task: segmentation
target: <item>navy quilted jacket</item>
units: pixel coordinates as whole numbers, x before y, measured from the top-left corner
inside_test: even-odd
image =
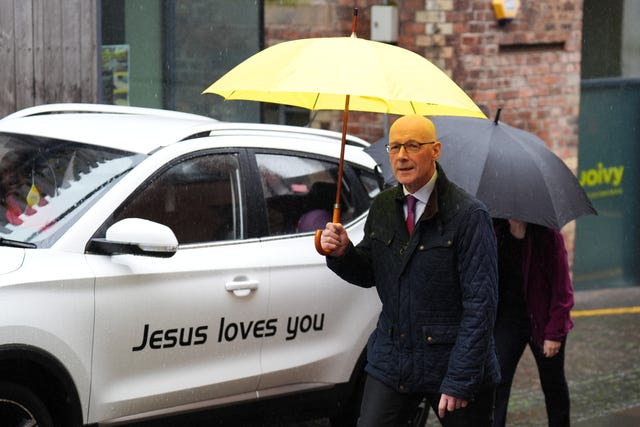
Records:
[[[447,179],[438,164],[436,187],[410,239],[403,218],[403,194],[401,186],[386,190],[376,197],[371,207],[365,227],[365,238],[356,246],[351,245],[342,257],[327,257],[327,265],[342,278],[358,286],[367,287],[375,286],[383,305],[376,329],[369,338],[367,373],[400,392],[441,392],[471,401],[479,387],[497,383],[500,375],[494,350],[493,331],[497,302],[497,261],[495,235],[491,220],[485,206]]]

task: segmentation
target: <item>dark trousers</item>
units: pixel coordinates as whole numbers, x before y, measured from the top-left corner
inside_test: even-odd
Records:
[[[374,378],[367,376],[359,419],[357,425],[359,427],[395,427],[411,425],[416,415],[420,403],[424,397],[437,416],[440,393],[401,393],[394,390]],[[442,426],[447,427],[491,427],[494,399],[494,387],[488,387],[478,394],[473,402],[469,402],[468,407],[449,412],[442,419],[438,417]]]
[[[566,427],[570,425],[570,403],[569,392],[564,370],[566,336],[563,340],[558,354],[551,358],[545,358],[542,347],[532,342],[530,338],[530,331],[528,322],[519,322],[508,319],[496,322],[495,333],[496,351],[502,374],[502,379],[496,390],[496,398],[494,416],[494,427],[504,427],[506,423],[508,404],[513,378],[519,361],[528,344],[536,361],[541,386],[544,394],[549,427]]]

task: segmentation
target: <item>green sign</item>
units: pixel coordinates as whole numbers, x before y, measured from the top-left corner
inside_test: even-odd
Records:
[[[640,254],[640,176],[637,169],[640,158],[640,79],[598,79],[585,81],[582,85],[579,128],[579,158],[578,179],[597,210],[599,215],[579,218],[576,223],[575,257],[574,262],[574,286],[578,289],[584,289],[636,285],[640,284],[640,263],[637,259]]]

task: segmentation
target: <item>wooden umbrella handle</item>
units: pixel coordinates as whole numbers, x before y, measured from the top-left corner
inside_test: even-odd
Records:
[[[318,228],[315,233],[314,240],[316,251],[321,255],[328,256],[331,252],[324,249],[321,244],[321,238],[323,230]],[[332,221],[334,223],[338,223],[340,219],[340,207],[337,203],[334,207]]]
[[[330,254],[331,252],[324,249],[321,244],[321,238],[323,230],[319,229],[317,229],[315,233],[315,237],[314,240],[316,251],[321,255],[326,256]]]

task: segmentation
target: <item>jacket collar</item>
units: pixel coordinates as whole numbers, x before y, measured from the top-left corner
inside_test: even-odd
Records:
[[[433,219],[437,215],[440,210],[439,198],[439,194],[443,194],[446,192],[446,188],[449,184],[449,181],[444,172],[440,164],[436,161],[437,177],[435,186],[428,201],[423,214],[419,219],[419,221],[427,221]],[[396,199],[400,204],[404,203],[404,193],[402,184],[398,184],[396,188]]]

